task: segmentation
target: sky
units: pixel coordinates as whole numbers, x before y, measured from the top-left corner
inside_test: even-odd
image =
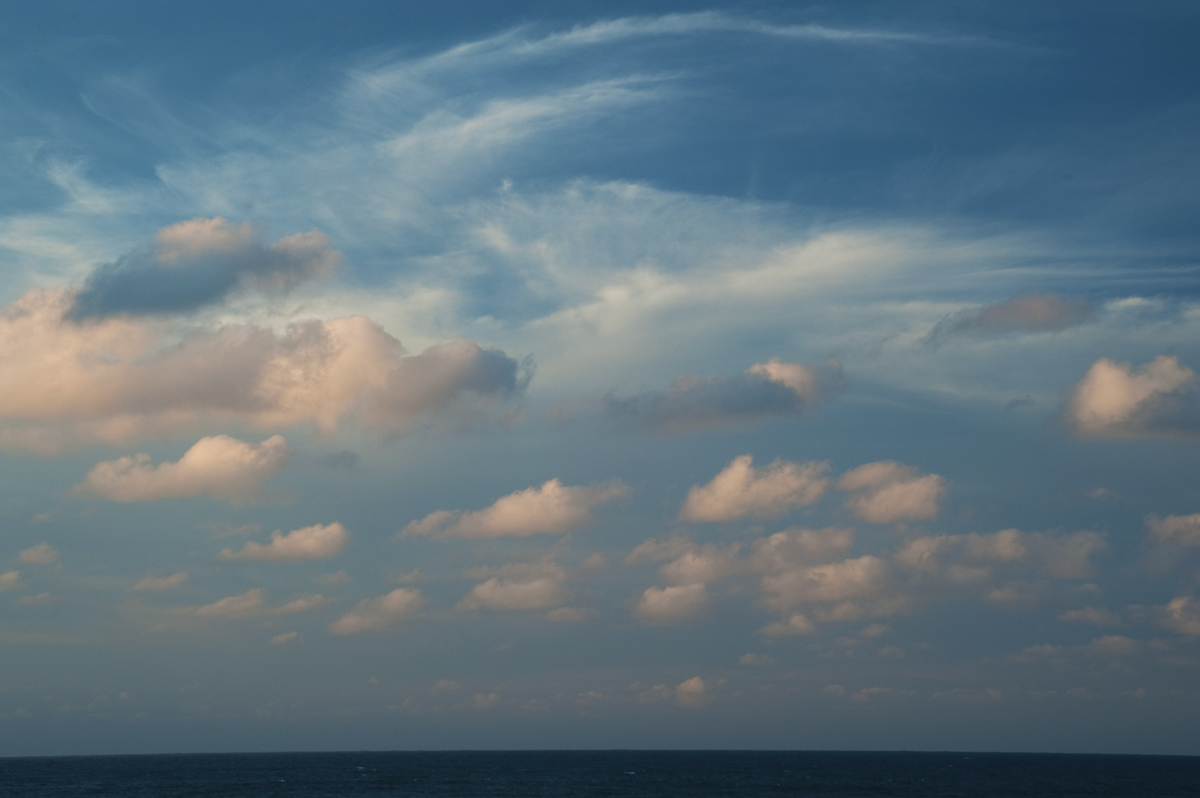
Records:
[[[1200,8],[1187,2],[505,3],[276,2],[3,2],[0,62],[0,755],[379,749],[691,748],[972,750],[1200,754],[1200,285]]]

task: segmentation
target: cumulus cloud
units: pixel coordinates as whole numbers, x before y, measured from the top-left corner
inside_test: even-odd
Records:
[[[707,699],[707,686],[701,677],[697,676],[688,679],[676,686],[675,691],[676,701],[680,706],[689,707],[697,707],[703,705]]]
[[[385,629],[401,618],[416,613],[424,604],[425,600],[420,590],[411,588],[398,588],[380,597],[362,601],[352,610],[329,626],[331,634],[342,635]]]
[[[882,592],[886,584],[887,567],[884,561],[872,555],[807,567],[792,569],[764,576],[761,583],[764,602],[767,606],[778,609],[788,609],[801,604],[843,602],[872,597]]]
[[[708,484],[691,488],[679,515],[681,520],[709,522],[730,521],[745,517],[770,518],[779,516],[793,509],[810,505],[818,501],[826,489],[828,464],[822,462],[796,463],[778,460],[761,469],[754,469],[751,455],[743,455],[736,458]]]
[[[96,318],[117,314],[147,315],[186,312],[221,300],[238,289],[253,288],[274,291],[286,289],[305,279],[332,274],[341,263],[341,255],[330,247],[326,235],[315,230],[290,236],[264,246],[261,231],[249,223],[234,225],[221,218],[197,218],[160,229],[151,245],[138,248],[114,262],[98,266],[88,277],[69,314],[72,319]]]
[[[756,423],[774,416],[799,416],[820,397],[840,385],[840,368],[831,363],[830,374],[824,375],[810,367],[774,358],[765,363],[756,364],[737,376],[679,376],[668,391],[622,398],[609,393],[604,399],[605,411],[618,421],[648,427],[664,433],[684,433],[707,429]]]
[[[1150,435],[1169,437],[1194,432],[1200,424],[1200,406],[1195,393],[1193,370],[1180,365],[1175,357],[1161,355],[1136,370],[1128,363],[1117,363],[1107,358],[1098,359],[1074,389],[1066,406],[1065,417],[1068,424],[1077,434],[1085,436],[1133,437]]]
[[[151,465],[149,455],[144,453],[99,463],[92,467],[83,483],[74,488],[75,493],[93,495],[119,502],[143,502],[164,499],[206,496],[232,503],[242,503],[261,497],[264,485],[288,460],[291,450],[284,438],[278,434],[259,444],[250,444],[225,435],[201,438],[177,461]]]
[[[716,581],[739,571],[740,565],[737,555],[741,545],[736,543],[724,548],[709,544],[695,547],[676,558],[662,567],[659,573],[669,583],[683,585]]]
[[[564,486],[556,477],[539,487],[532,487],[503,497],[487,508],[475,512],[455,511],[437,511],[407,525],[400,534],[408,536],[431,536],[437,538],[465,538],[484,539],[508,536],[523,537],[538,534],[561,533],[593,522],[592,508],[625,494],[629,488],[619,481],[591,487]]]
[[[43,542],[20,552],[18,556],[19,561],[27,564],[48,565],[58,562],[58,552],[46,542]]]
[[[1023,533],[1016,529],[1007,529],[991,534],[945,535],[910,539],[893,557],[893,561],[903,567],[962,586],[990,584],[995,574],[995,566],[1022,563],[1052,577],[1062,579],[1076,579],[1090,577],[1094,572],[1093,557],[1107,548],[1107,543],[1103,536],[1090,530],[1064,535],[1053,535],[1041,533]]]
[[[1086,301],[1064,299],[1052,294],[1033,293],[1012,298],[1002,302],[962,311],[945,317],[932,329],[925,339],[927,343],[937,344],[959,336],[988,336],[1008,333],[1057,331],[1083,322],[1092,314],[1094,307]]]
[[[74,320],[65,317],[72,300],[66,291],[33,289],[0,313],[0,422],[0,445],[48,453],[93,442],[120,443],[139,437],[176,435],[206,424],[236,424],[258,429],[306,424],[330,435],[348,418],[376,431],[402,432],[420,419],[473,397],[486,402],[522,392],[531,372],[501,352],[463,341],[438,344],[417,355],[407,355],[399,342],[367,318],[357,316],[294,323],[281,333],[247,324],[184,332],[126,317]]]
[[[1160,517],[1153,515],[1147,516],[1145,520],[1154,540],[1191,547],[1200,546],[1200,513],[1184,516],[1170,516]]]
[[[0,591],[4,591],[16,588],[20,585],[20,571],[16,570],[11,570],[0,574]]]
[[[477,575],[495,575],[476,585],[458,604],[459,610],[491,609],[496,610],[519,610],[546,609],[563,604],[566,599],[565,583],[567,575],[565,570],[551,562],[528,565],[511,565],[496,569],[482,569],[473,573]]]
[[[635,615],[643,622],[654,625],[675,625],[695,619],[704,613],[709,605],[709,597],[706,586],[702,583],[695,583],[662,588],[652,587],[645,590],[634,608]]]
[[[840,558],[853,544],[855,534],[849,528],[829,527],[819,530],[791,528],[758,540],[754,542],[751,563],[755,570],[766,573],[776,573],[795,568],[802,568]]]
[[[308,611],[324,605],[328,602],[323,596],[316,594],[301,596],[275,608],[266,606],[266,592],[261,588],[256,588],[239,595],[225,597],[213,603],[196,608],[192,614],[198,617],[210,618],[237,619],[270,615],[285,615]]]
[[[1180,596],[1169,602],[1165,606],[1158,608],[1160,625],[1168,629],[1189,636],[1200,636],[1200,602],[1190,596]]]
[[[939,512],[939,501],[945,489],[945,482],[940,476],[933,474],[921,476],[913,467],[890,461],[881,461],[860,466],[843,475],[835,487],[851,493],[845,505],[856,516],[871,523],[886,523],[908,520],[922,520],[936,517]]]
[[[283,534],[279,529],[272,533],[270,543],[263,545],[248,540],[237,553],[228,548],[222,549],[218,555],[220,559],[228,561],[241,560],[251,560],[275,562],[290,562],[328,559],[339,555],[349,540],[350,535],[342,524],[335,522],[327,525],[316,524]]]
[[[147,576],[138,581],[132,588],[135,591],[162,591],[175,589],[181,586],[187,582],[190,576],[186,571],[163,577]]]

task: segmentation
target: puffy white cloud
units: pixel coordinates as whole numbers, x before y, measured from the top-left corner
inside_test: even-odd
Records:
[[[401,535],[426,535],[438,538],[471,538],[482,539],[509,536],[523,537],[532,535],[564,532],[592,522],[591,509],[625,494],[628,489],[621,481],[590,487],[564,486],[556,477],[538,487],[532,487],[503,497],[487,508],[475,512],[455,511],[437,511],[407,525]]]
[[[239,551],[235,552],[228,548],[222,549],[218,556],[223,560],[253,560],[277,562],[289,562],[328,559],[339,555],[349,540],[349,533],[342,524],[336,522],[326,525],[316,524],[284,534],[278,530],[272,533],[270,543],[263,545],[248,540]]]
[[[213,603],[196,608],[192,614],[198,617],[232,619],[236,619],[270,615],[284,615],[308,611],[328,603],[324,597],[318,594],[313,594],[299,597],[275,608],[266,606],[266,592],[261,588],[256,588],[239,595],[225,597]]]
[[[187,582],[190,576],[186,571],[163,577],[147,576],[137,582],[132,589],[136,591],[162,591],[175,589],[181,586]]]
[[[863,465],[844,474],[837,482],[837,488],[852,493],[845,506],[858,517],[872,523],[888,523],[897,521],[931,519],[939,514],[939,501],[945,489],[945,482],[940,476],[933,474],[921,476],[913,467],[891,461],[882,461]]]
[[[1161,355],[1135,371],[1129,363],[1117,363],[1106,358],[1098,359],[1075,388],[1066,406],[1066,420],[1076,433],[1081,435],[1126,437],[1144,435],[1172,435],[1193,430],[1196,426],[1196,402],[1193,394],[1183,392],[1194,384],[1194,371],[1180,365],[1175,357]]]
[[[352,610],[329,626],[329,630],[332,634],[343,635],[385,629],[401,618],[415,613],[424,605],[425,600],[420,590],[413,588],[398,588],[380,597],[362,601]]]
[[[707,699],[707,687],[701,676],[695,676],[680,683],[675,689],[676,702],[681,706],[688,707],[697,707],[703,705]]]
[[[645,590],[635,606],[635,615],[645,623],[656,625],[674,625],[692,620],[704,613],[709,604],[709,597],[706,587],[702,582],[683,585],[676,585],[663,588],[652,587]]]
[[[962,311],[942,319],[928,334],[926,341],[932,345],[957,336],[982,336],[1018,332],[1038,332],[1059,330],[1084,322],[1095,309],[1090,303],[1080,300],[1066,300],[1055,295],[1034,293],[1012,298],[999,303]]]
[[[18,556],[19,561],[28,564],[47,565],[56,563],[58,560],[58,552],[46,542],[43,542],[20,552]]]
[[[754,469],[751,455],[743,455],[736,458],[708,484],[691,488],[679,515],[681,520],[709,522],[730,521],[745,517],[762,518],[776,517],[796,508],[811,505],[820,499],[829,483],[825,475],[829,464],[822,462],[797,463],[778,460],[761,469]]]
[[[32,289],[0,314],[0,417],[0,445],[47,453],[94,442],[119,443],[139,437],[175,435],[209,424],[236,424],[258,429],[307,424],[328,435],[347,417],[372,429],[401,433],[419,419],[473,396],[488,401],[521,392],[528,376],[514,359],[464,340],[438,344],[417,355],[407,356],[399,342],[370,320],[360,316],[297,322],[281,333],[250,325],[225,325],[212,330],[184,330],[124,317],[76,320],[65,317],[73,298],[67,291]]]
[[[767,362],[753,365],[740,375],[711,377],[682,376],[676,378],[668,391],[644,394],[632,397],[619,397],[610,393],[603,398],[606,411],[620,422],[640,424],[665,433],[685,433],[706,429],[756,423],[772,416],[799,416],[823,394],[840,385],[840,368],[831,363],[832,376],[822,376],[816,369],[774,358]]]
[[[886,563],[872,554],[857,558],[803,568],[798,568],[763,576],[761,584],[765,603],[772,608],[787,609],[801,604],[843,602],[876,596],[884,590],[887,573]]]
[[[1200,546],[1200,513],[1184,516],[1170,516],[1160,517],[1152,515],[1147,516],[1145,521],[1152,534],[1153,538],[1162,542],[1167,542],[1190,547]]]
[[[497,610],[517,610],[546,609],[563,603],[566,599],[565,581],[567,575],[564,569],[556,565],[547,563],[531,565],[512,565],[498,569],[499,576],[492,576],[472,589],[458,604],[458,609],[471,610],[483,608]],[[484,569],[481,574],[491,573],[493,569]]]
[[[232,503],[242,503],[261,497],[265,482],[284,466],[292,452],[283,436],[275,435],[259,444],[250,444],[225,435],[201,438],[177,461],[151,465],[149,455],[144,453],[99,463],[92,467],[83,483],[75,487],[74,492],[93,495],[119,502],[140,502],[164,499],[206,496]]]
[[[341,255],[329,247],[328,237],[316,230],[289,236],[269,245],[261,244],[261,231],[248,223],[234,225],[221,218],[197,218],[160,229],[151,246],[137,249],[114,262],[98,266],[87,279],[70,312],[73,318],[99,317],[120,314],[146,315],[185,312],[219,301],[237,289],[251,287],[268,290],[284,290],[307,278],[332,274],[340,264]]]
[[[0,574],[0,591],[4,591],[16,588],[20,585],[20,571],[16,570],[11,570]]]
[[[1158,608],[1160,625],[1168,629],[1189,636],[1200,636],[1200,602],[1190,596],[1180,596],[1167,603],[1164,607]]]

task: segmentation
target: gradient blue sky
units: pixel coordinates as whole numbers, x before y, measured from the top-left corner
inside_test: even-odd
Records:
[[[1193,725],[1200,699],[1200,303],[1196,253],[1200,244],[1200,9],[1190,3],[341,3],[2,2],[0,33],[0,355],[0,754],[396,748],[678,747],[1032,750],[1200,754]]]

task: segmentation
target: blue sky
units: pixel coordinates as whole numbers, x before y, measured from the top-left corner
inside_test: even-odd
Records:
[[[8,754],[393,748],[627,747],[972,749],[1193,754],[1200,609],[1199,379],[1197,10],[1184,3],[511,4],[217,3],[194,6],[7,2],[0,42],[0,510],[1,752]]]

